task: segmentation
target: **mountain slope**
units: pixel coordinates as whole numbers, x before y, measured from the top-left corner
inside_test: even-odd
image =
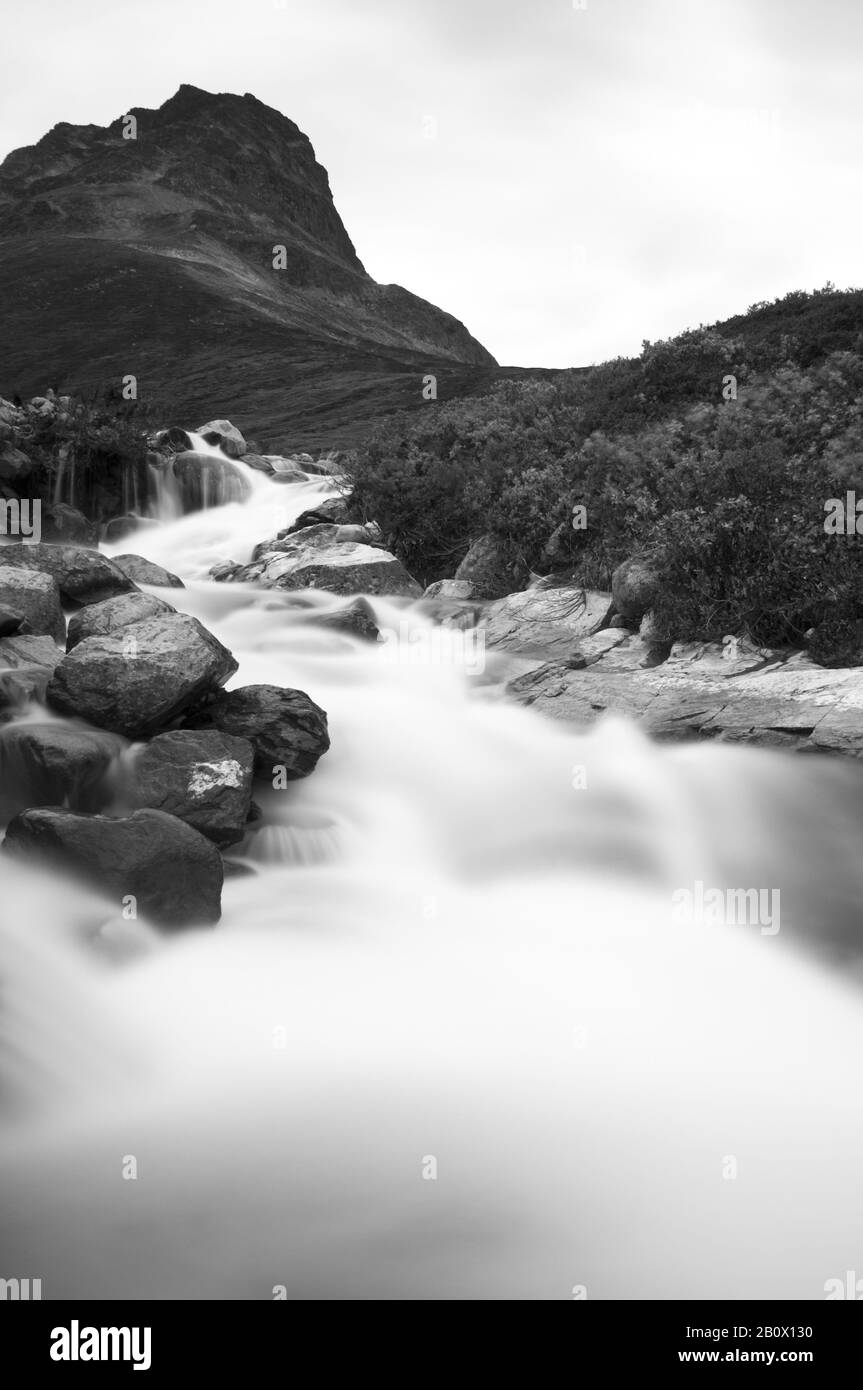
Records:
[[[161,400],[180,418],[227,413],[269,445],[346,444],[380,413],[422,403],[422,375],[433,373],[454,391],[482,386],[495,374],[496,362],[459,321],[398,286],[377,284],[367,275],[333,203],[327,175],[307,138],[294,123],[251,96],[215,95],[185,85],[158,110],[134,109],[136,139],[124,139],[125,117],[102,127],[58,125],[34,146],[12,152],[0,166],[0,280],[4,309],[0,333],[0,393],[30,395],[50,385],[66,390],[93,390],[135,375],[141,399]],[[284,268],[274,268],[274,247],[284,247]]]

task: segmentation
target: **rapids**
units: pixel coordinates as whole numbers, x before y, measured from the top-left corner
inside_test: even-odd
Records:
[[[857,1069],[863,1050],[863,1005],[858,972],[861,788],[854,768],[723,746],[656,748],[635,728],[610,718],[588,732],[554,724],[503,699],[508,660],[488,651],[483,673],[467,667],[461,634],[435,627],[421,603],[372,598],[390,642],[376,646],[314,625],[314,614],[346,602],[319,592],[283,593],[207,580],[214,562],[236,560],[334,490],[329,477],[282,485],[253,473],[247,500],[168,519],[105,551],[135,550],[184,578],[185,590],[157,591],[208,626],[241,662],[230,686],[264,682],[301,688],[328,711],[332,747],[310,778],[255,795],[266,814],[232,856],[247,870],[226,879],[219,927],[164,938],[88,891],[5,862],[0,865],[0,1080],[3,1094],[1,1274],[43,1280],[43,1297],[170,1298],[310,1298],[823,1298],[825,1282],[859,1266],[863,1203],[863,1129]],[[671,894],[696,882],[782,890],[782,931],[675,920]],[[397,657],[408,635],[428,636],[428,661]]]

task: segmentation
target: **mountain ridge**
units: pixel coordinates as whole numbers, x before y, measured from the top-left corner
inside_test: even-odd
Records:
[[[435,374],[454,391],[479,388],[498,371],[495,360],[458,319],[397,285],[378,284],[367,273],[335,206],[327,175],[306,135],[290,119],[251,95],[215,94],[185,83],[159,108],[134,107],[105,127],[59,123],[33,145],[10,152],[0,165],[0,279],[6,310],[0,330],[0,392],[30,395],[49,384],[65,390],[92,390],[134,374],[142,395],[169,398],[177,412],[237,414],[271,445],[345,444],[382,414],[422,403],[422,377]],[[123,136],[135,118],[134,139]]]

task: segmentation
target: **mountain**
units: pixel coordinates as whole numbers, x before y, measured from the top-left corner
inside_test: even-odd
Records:
[[[317,161],[311,143],[292,121],[250,95],[212,94],[185,84],[157,110],[135,108],[107,126],[58,124],[35,145],[13,151],[0,166],[0,395],[33,396],[47,388],[85,392],[120,386],[123,376],[135,375],[140,399],[187,423],[227,414],[266,448],[352,445],[371,421],[390,410],[422,405],[422,376],[437,375],[439,396],[481,390],[500,373],[494,359],[457,319],[396,285],[379,285],[366,273],[334,204],[327,173]],[[274,269],[274,247],[283,247],[284,268]]]

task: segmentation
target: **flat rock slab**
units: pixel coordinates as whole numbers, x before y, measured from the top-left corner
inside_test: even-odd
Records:
[[[572,654],[579,640],[596,632],[606,620],[611,610],[611,596],[604,593],[568,588],[524,590],[510,595],[486,606],[480,625],[487,645],[509,651],[541,655],[547,660]]]
[[[85,879],[116,901],[118,912],[132,896],[138,914],[161,926],[172,927],[215,923],[220,918],[223,877],[221,854],[209,840],[179,819],[157,810],[140,810],[125,818],[80,815],[63,809],[27,809],[10,822],[2,850],[25,860],[50,863],[60,870]]]
[[[178,817],[219,846],[235,844],[243,838],[250,811],[253,778],[254,748],[249,740],[215,731],[174,730],[157,736],[141,751],[134,766],[131,800],[138,807],[151,807]]]
[[[231,653],[193,617],[172,612],[154,614],[112,635],[88,637],[77,644],[56,667],[47,688],[47,701],[64,715],[76,715],[97,726],[136,739],[160,732],[206,693],[222,685],[239,667]]]
[[[802,751],[827,751],[863,757],[863,668],[826,669],[798,659],[723,675],[713,662],[703,670],[695,659],[673,659],[653,669],[606,670],[604,660],[576,671],[564,663],[550,663],[517,678],[506,688],[515,699],[553,717],[588,724],[607,711],[639,721],[654,736],[665,739],[703,737],[738,742],[779,745]]]

